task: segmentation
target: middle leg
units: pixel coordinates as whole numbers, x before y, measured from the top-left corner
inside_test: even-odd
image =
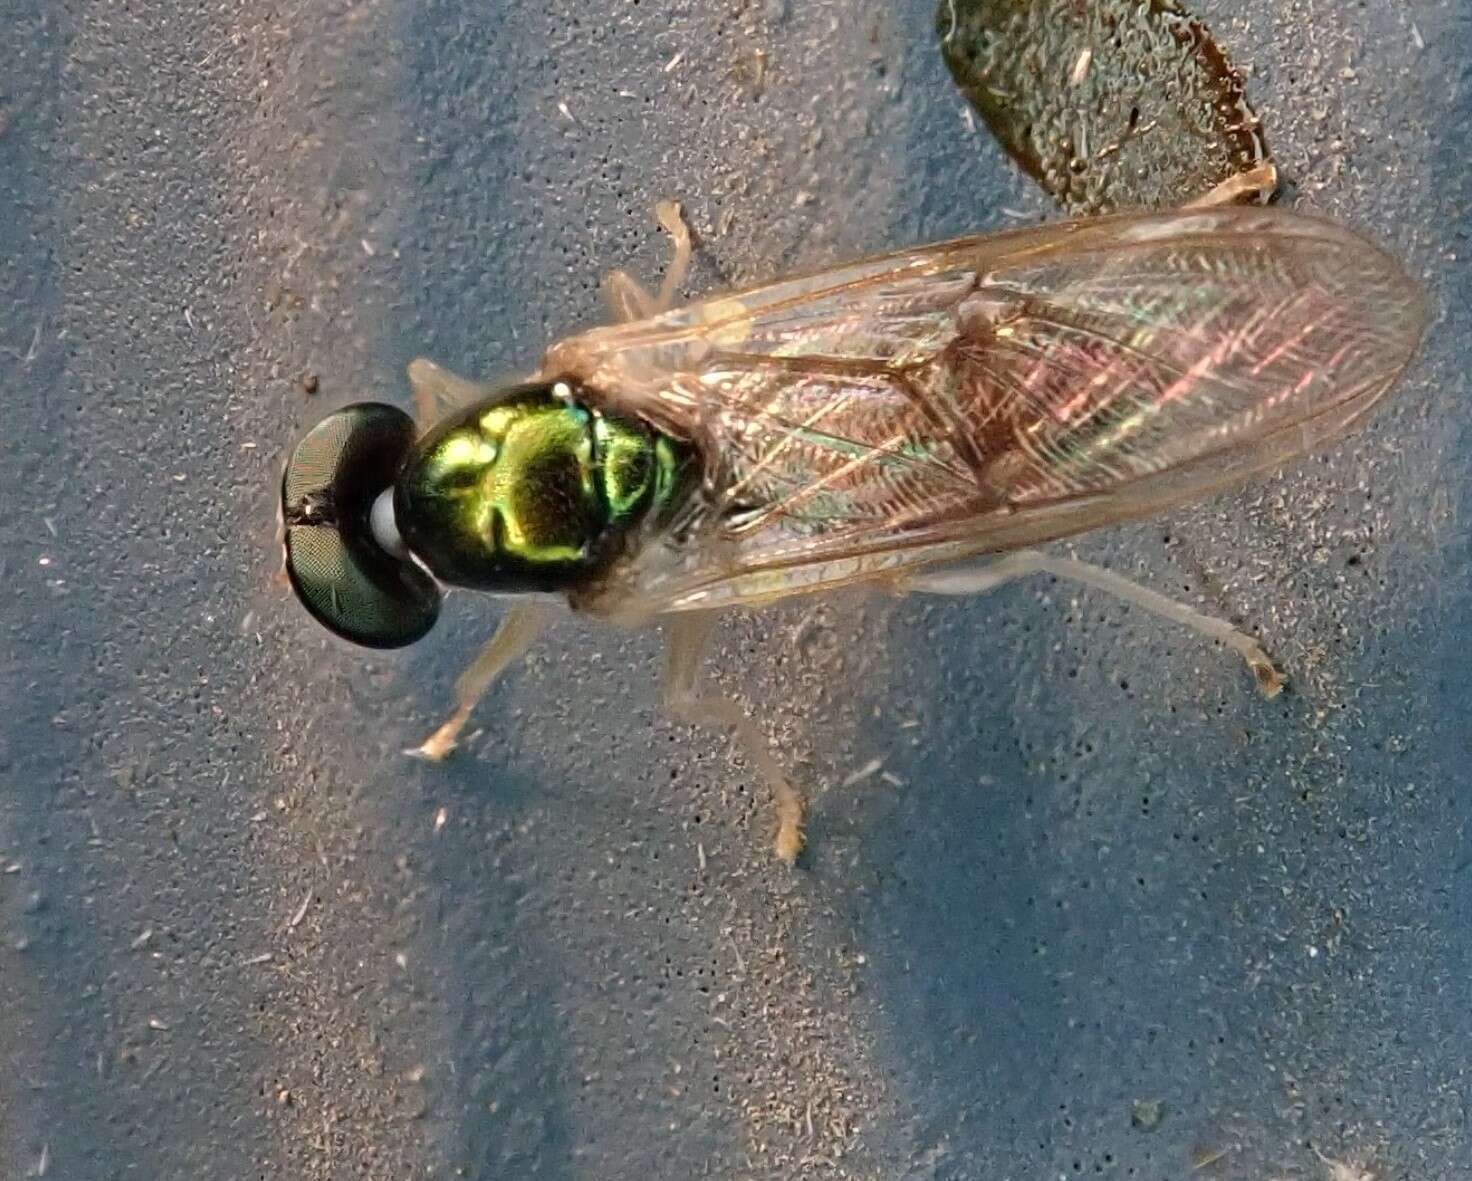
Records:
[[[803,800],[767,747],[764,735],[736,701],[720,696],[702,696],[697,688],[699,663],[715,617],[707,611],[677,614],[670,622],[663,702],[671,714],[687,724],[716,727],[731,732],[746,755],[754,762],[773,792],[777,815],[777,829],[774,841],[775,852],[783,862],[794,863],[804,844],[802,825],[804,810]]]
[[[1246,171],[1227,179],[1206,192],[1186,203],[1184,208],[1213,208],[1235,203],[1249,197],[1267,201],[1278,186],[1278,173],[1275,165],[1270,161],[1265,161]]]
[[[606,276],[604,286],[605,297],[615,322],[626,322],[660,314],[672,306],[679,286],[687,275],[692,253],[691,236],[677,201],[661,201],[654,207],[658,224],[671,236],[673,254],[658,292],[653,295],[622,269],[613,270]]]

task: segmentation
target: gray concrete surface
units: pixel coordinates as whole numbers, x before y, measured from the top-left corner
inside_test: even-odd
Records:
[[[930,3],[545,4],[5,0],[0,98],[0,637],[0,1178],[1012,1178],[1454,1178],[1470,1176],[1467,1063],[1472,1036],[1472,724],[1467,277],[1472,24],[1460,0],[1198,4],[1240,62],[1299,201],[1380,234],[1427,277],[1441,312],[1417,370],[1367,432],[1330,454],[1168,519],[1091,537],[1079,550],[1256,627],[1288,667],[1292,691],[1266,704],[1231,659],[1110,602],[1041,582],[970,604],[897,604],[857,595],[729,621],[712,664],[717,679],[747,700],[814,793],[811,855],[794,875],[770,861],[760,788],[722,742],[669,725],[655,710],[658,641],[569,622],[489,703],[467,757],[435,769],[396,755],[438,717],[456,667],[491,622],[487,606],[459,598],[432,639],[401,657],[368,656],[327,641],[274,581],[274,482],[290,442],[328,407],[362,395],[403,397],[402,364],[417,353],[489,375],[529,367],[548,338],[599,316],[599,273],[663,265],[651,202],[679,195],[701,239],[693,290],[1044,213],[1044,202],[967,123],[932,41]]]

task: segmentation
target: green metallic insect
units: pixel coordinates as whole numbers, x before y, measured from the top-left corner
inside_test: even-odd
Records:
[[[1278,209],[1206,206],[1053,224],[928,245],[669,309],[689,240],[673,205],[659,211],[677,245],[676,261],[658,297],[615,275],[613,301],[627,321],[557,341],[528,381],[499,389],[460,379],[421,359],[408,369],[422,415],[454,408],[421,436],[403,411],[372,402],[345,407],[316,426],[293,451],[281,486],[287,570],[301,602],[328,629],[357,643],[386,649],[418,641],[436,621],[443,586],[464,587],[517,599],[458,684],[454,714],[415,752],[436,760],[450,751],[476,700],[552,619],[556,602],[625,625],[670,621],[665,700],[679,717],[734,729],[777,793],[777,853],[789,861],[801,850],[801,799],[741,708],[696,692],[700,649],[717,612],[862,582],[900,593],[972,594],[1040,570],[1085,582],[1222,641],[1244,656],[1269,694],[1282,682],[1258,643],[1233,627],[1098,568],[1026,547],[1151,513],[1243,480],[1341,435],[1384,394],[1411,359],[1427,322],[1423,293],[1389,254],[1340,226]]]

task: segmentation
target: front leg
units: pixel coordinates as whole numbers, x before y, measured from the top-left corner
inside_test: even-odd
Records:
[[[664,688],[664,705],[673,716],[688,724],[714,727],[730,731],[767,781],[773,793],[778,818],[773,850],[782,861],[792,865],[803,847],[803,800],[767,747],[765,737],[736,701],[718,696],[702,696],[697,689],[699,662],[716,616],[708,611],[677,614],[670,622]]]
[[[407,373],[414,399],[416,420],[422,433],[441,418],[453,411],[470,405],[494,392],[497,387],[487,383],[464,378],[423,357],[419,357],[409,363]]]
[[[449,717],[433,734],[417,747],[406,751],[410,755],[437,762],[442,760],[455,748],[459,734],[467,721],[474,706],[504,669],[526,652],[545,628],[554,613],[548,605],[538,602],[517,605],[509,610],[490,639],[455,682],[456,705]]]

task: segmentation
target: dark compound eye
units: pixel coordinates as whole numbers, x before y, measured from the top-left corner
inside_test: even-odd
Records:
[[[389,487],[414,441],[414,425],[408,415],[393,406],[361,402],[341,409],[315,426],[294,449],[283,476],[282,497],[287,572],[295,592],[308,611],[329,630],[353,642],[372,648],[396,648],[416,642],[430,630],[439,614],[440,592],[434,580],[409,559],[386,551],[375,539],[370,520],[375,499]]]

